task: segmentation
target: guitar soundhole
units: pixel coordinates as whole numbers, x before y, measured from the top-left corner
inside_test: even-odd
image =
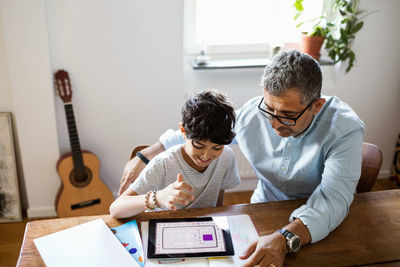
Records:
[[[92,178],[92,173],[89,168],[85,167],[85,169],[83,170],[72,170],[70,174],[70,181],[73,186],[81,188],[86,186],[91,182]]]

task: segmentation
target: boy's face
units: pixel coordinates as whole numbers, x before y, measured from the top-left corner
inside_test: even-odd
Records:
[[[198,140],[188,139],[185,132],[184,133],[184,129],[182,133],[185,139],[185,143],[183,146],[183,154],[185,159],[191,167],[195,169],[200,172],[204,171],[212,161],[219,157],[223,151],[224,145],[217,144],[213,143],[208,140]]]

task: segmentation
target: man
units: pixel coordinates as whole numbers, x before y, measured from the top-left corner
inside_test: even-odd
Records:
[[[364,125],[351,108],[336,97],[321,97],[322,75],[318,63],[309,56],[296,51],[288,51],[278,54],[266,67],[262,78],[263,96],[251,99],[237,111],[237,122],[235,127],[237,143],[255,171],[259,181],[250,202],[275,201],[308,197],[307,203],[292,212],[288,224],[272,234],[261,237],[253,243],[241,257],[247,260],[244,266],[282,266],[287,252],[296,253],[302,245],[316,242],[324,238],[343,221],[349,210],[361,171],[361,149],[364,132]],[[174,131],[170,130],[161,136],[160,141],[142,153],[151,158],[160,151],[167,149],[174,144],[182,141],[182,137]],[[120,190],[124,189],[137,175],[144,166],[137,158],[127,164]]]

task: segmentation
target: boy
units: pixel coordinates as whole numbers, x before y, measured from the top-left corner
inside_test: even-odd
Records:
[[[110,215],[115,218],[125,218],[133,216],[146,210],[152,210],[160,208],[173,210],[185,208],[192,208],[216,206],[219,197],[223,195],[224,189],[232,188],[239,184],[240,180],[233,152],[226,144],[230,144],[235,135],[233,131],[236,122],[234,110],[231,104],[224,95],[215,90],[205,90],[187,101],[182,109],[182,121],[180,129],[185,140],[185,144],[172,147],[151,160],[139,176],[120,197],[115,200],[110,207]]]

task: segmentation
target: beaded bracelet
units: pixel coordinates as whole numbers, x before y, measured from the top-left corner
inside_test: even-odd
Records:
[[[153,209],[157,208],[161,208],[158,203],[156,199],[156,195],[157,191],[156,189],[153,193],[153,197],[154,207]]]
[[[146,211],[153,210],[155,209],[150,207],[149,206],[149,199],[150,195],[154,192],[150,191],[146,193],[145,198],[145,209]]]

